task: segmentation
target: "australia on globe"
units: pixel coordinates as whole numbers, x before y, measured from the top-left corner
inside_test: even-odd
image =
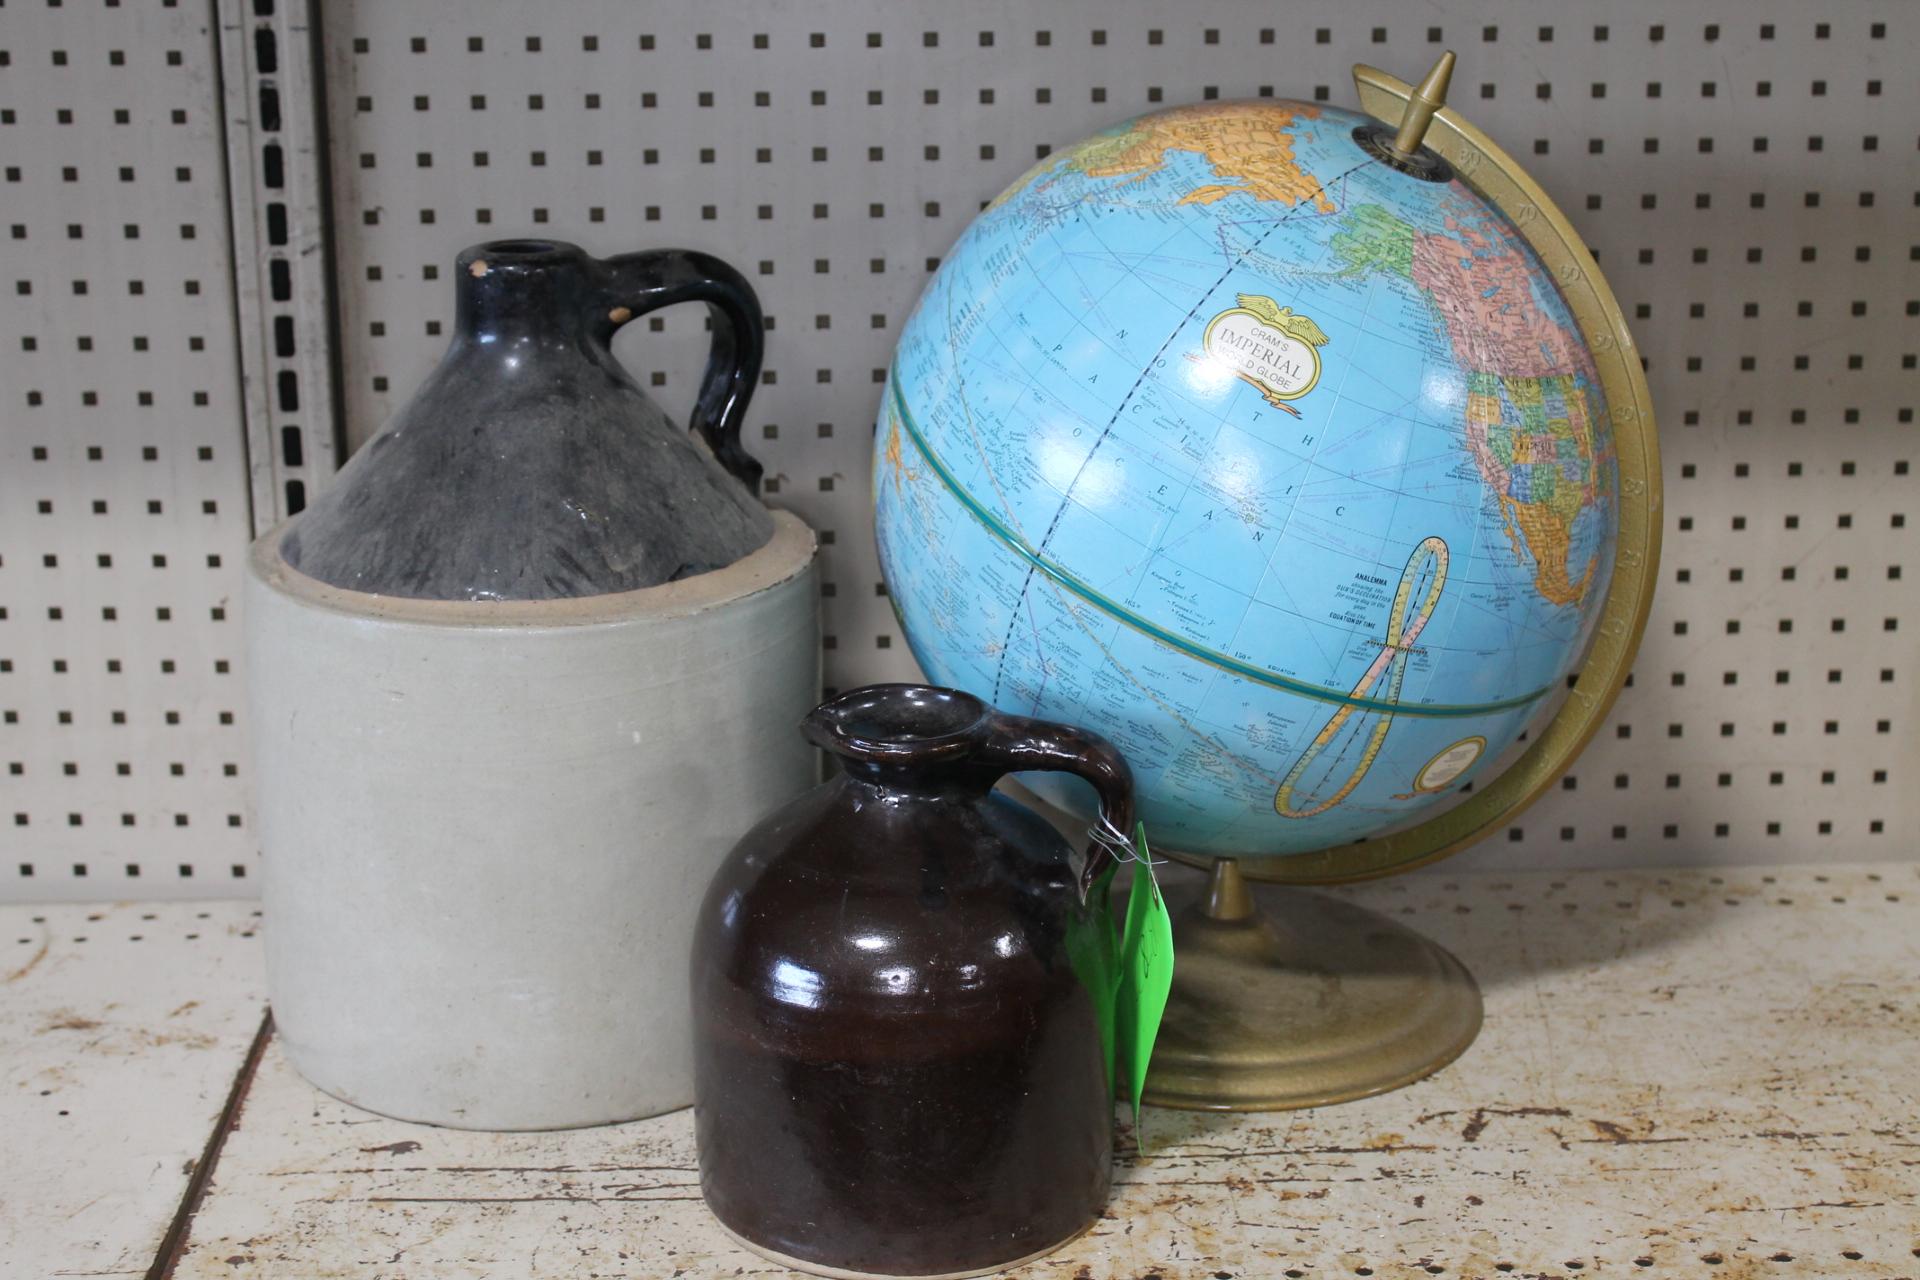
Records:
[[[1085,724],[1112,739],[1134,765],[1144,819],[1157,844],[1197,854],[1257,857],[1318,851],[1407,825],[1470,784],[1541,715],[1577,668],[1607,593],[1616,539],[1618,468],[1595,361],[1552,277],[1508,218],[1458,178],[1435,181],[1396,169],[1355,139],[1368,118],[1322,105],[1265,100],[1201,105],[1147,115],[1049,156],[983,211],[948,256],[904,329],[879,412],[873,480],[880,561],[905,638],[929,679],[976,693],[1008,711]]]

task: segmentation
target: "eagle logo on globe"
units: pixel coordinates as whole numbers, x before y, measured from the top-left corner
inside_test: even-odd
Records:
[[[1221,312],[1210,321],[1201,338],[1206,357],[1225,365],[1238,377],[1260,391],[1267,404],[1299,417],[1300,411],[1287,402],[1306,396],[1319,381],[1322,366],[1318,348],[1329,343],[1329,337],[1312,319],[1263,295],[1239,294],[1236,306]]]

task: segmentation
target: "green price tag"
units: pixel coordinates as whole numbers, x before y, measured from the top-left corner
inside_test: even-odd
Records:
[[[1136,1141],[1140,1132],[1140,1103],[1153,1047],[1169,995],[1174,965],[1172,926],[1165,903],[1156,883],[1143,824],[1137,824],[1134,835],[1136,860],[1125,927],[1120,944],[1120,979],[1114,1020],[1119,1056],[1133,1103]]]

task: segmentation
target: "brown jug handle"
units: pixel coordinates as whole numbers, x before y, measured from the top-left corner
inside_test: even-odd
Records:
[[[718,460],[757,496],[763,468],[740,444],[744,415],[758,380],[764,353],[764,318],[756,295],[745,277],[720,259],[691,249],[657,249],[621,255],[601,261],[607,303],[604,336],[642,314],[681,302],[702,301],[709,305],[713,338],[708,363],[689,426],[700,433]]]
[[[1037,719],[994,713],[980,724],[973,760],[1007,772],[1052,771],[1073,773],[1091,783],[1098,794],[1101,820],[1130,843],[1134,833],[1134,795],[1132,770],[1118,750],[1103,737],[1083,729]],[[1115,860],[1112,848],[1105,840],[1092,839],[1077,880],[1082,900]]]

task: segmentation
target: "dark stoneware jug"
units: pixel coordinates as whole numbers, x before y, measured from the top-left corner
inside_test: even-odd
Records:
[[[1008,771],[1076,772],[1096,788],[1106,823],[1132,829],[1132,779],[1124,759],[1103,739],[1076,728],[1001,714],[965,692],[894,683],[855,690],[819,706],[801,726],[808,739],[838,756],[843,773],[773,814],[742,839],[712,882],[696,926],[693,955],[696,1121],[703,1194],[722,1223],[751,1247],[784,1263],[830,1274],[917,1276],[979,1274],[1049,1251],[1087,1228],[1104,1208],[1110,1179],[1111,1105],[1098,1012],[1069,952],[1088,936],[1105,894],[1088,895],[1112,864],[1097,842],[1081,862],[1045,820],[991,788]]]
[[[763,357],[763,323],[758,301],[745,279],[719,259],[686,250],[655,250],[596,260],[571,244],[526,240],[477,245],[458,255],[454,336],[439,366],[391,421],[359,451],[286,534],[280,550],[288,564],[323,583],[368,593],[426,599],[537,600],[590,596],[649,587],[725,567],[767,543],[774,530],[770,514],[755,498],[761,467],[740,447],[740,427]],[[691,423],[707,443],[699,446],[645,395],[610,352],[616,329],[651,310],[683,301],[707,302],[712,318],[713,348]]]

